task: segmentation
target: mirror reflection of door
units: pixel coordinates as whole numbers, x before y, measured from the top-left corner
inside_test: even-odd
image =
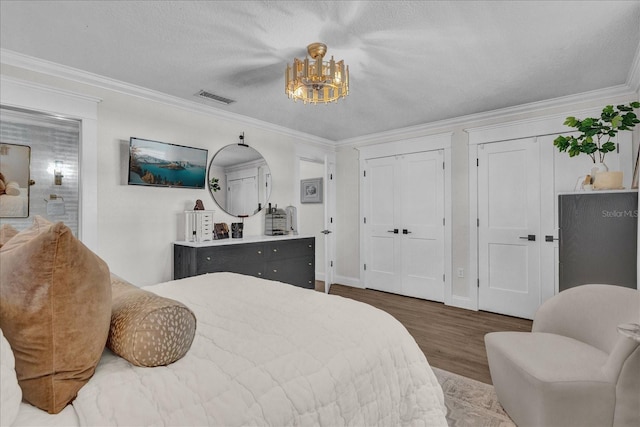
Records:
[[[5,218],[25,218],[29,216],[29,191],[31,147],[24,145],[20,145],[4,143],[0,143],[0,217]]]
[[[270,169],[266,161],[258,151],[249,146],[238,144],[234,144],[224,147],[215,154],[209,166],[208,173],[209,189],[213,199],[220,208],[227,213],[234,216],[250,216],[256,213],[265,206],[268,201],[271,191],[271,174]]]
[[[316,275],[317,280],[324,278],[325,272],[325,237],[322,231],[325,226],[325,214],[324,205],[326,196],[321,203],[301,203],[298,208],[298,232],[302,235],[306,235],[315,236],[315,251],[316,257],[315,261]],[[311,160],[299,159],[299,180],[318,178],[324,177],[325,167],[324,162]]]

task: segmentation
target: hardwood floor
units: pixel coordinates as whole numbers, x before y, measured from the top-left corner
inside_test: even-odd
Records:
[[[494,331],[530,331],[533,323],[529,320],[480,311],[478,312],[452,307],[439,303],[366,289],[362,289],[341,285],[333,284],[330,293],[367,303],[391,314],[406,327],[426,356],[430,365],[490,384],[491,381],[484,343],[484,334]],[[316,284],[316,289],[324,290],[324,283]]]

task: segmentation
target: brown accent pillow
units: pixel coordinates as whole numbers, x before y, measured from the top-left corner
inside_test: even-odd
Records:
[[[196,319],[194,313],[182,303],[139,288],[117,277],[112,274],[112,306],[111,325],[107,342],[107,347],[121,357],[138,366],[152,367],[168,365],[182,358],[190,348],[195,335],[196,325]]]
[[[29,241],[41,233],[50,229],[53,224],[42,216],[38,215],[34,216],[32,226],[19,232],[14,236],[10,239],[12,246],[17,246]],[[5,244],[9,244],[8,240]]]
[[[19,231],[9,224],[2,224],[2,226],[0,226],[0,247],[1,247],[5,244],[12,238],[19,233]]]
[[[0,248],[0,326],[15,355],[15,368],[24,400],[50,413],[58,413],[75,398],[79,389],[91,378],[102,354],[108,333],[111,310],[111,289],[107,264],[75,238],[69,228],[62,223],[46,226],[46,220],[38,217],[32,227],[21,232]]]
[[[0,195],[5,194],[6,192],[6,185],[4,181],[5,180],[0,179]]]

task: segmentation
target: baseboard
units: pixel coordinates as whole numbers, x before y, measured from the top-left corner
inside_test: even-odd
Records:
[[[474,311],[478,311],[477,307],[475,307],[475,305],[471,299],[467,297],[461,297],[453,295],[451,299],[451,302],[450,306],[466,309]]]
[[[363,289],[365,288],[361,282],[359,278],[354,277],[342,276],[336,275],[334,279],[334,283],[349,286]]]

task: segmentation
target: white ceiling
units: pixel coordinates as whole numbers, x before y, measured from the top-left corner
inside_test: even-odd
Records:
[[[640,1],[362,1],[324,2],[298,1],[4,1],[0,1],[0,47],[214,107],[334,141],[626,84],[640,43]],[[284,92],[284,71],[287,63],[306,54],[306,46],[314,41],[328,44],[328,55],[343,60],[350,66],[350,96],[331,105],[305,105],[288,100]],[[237,101],[227,106],[198,99],[193,95],[202,89]]]

